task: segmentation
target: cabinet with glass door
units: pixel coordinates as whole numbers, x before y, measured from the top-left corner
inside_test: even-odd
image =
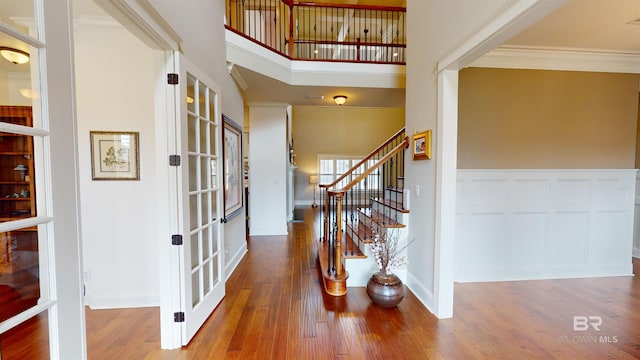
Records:
[[[25,135],[4,132],[0,132],[0,222],[3,222],[35,216],[35,195],[33,167],[33,137]],[[31,266],[38,261],[32,258],[37,252],[37,233],[35,227],[0,233],[0,273],[11,273]],[[31,107],[23,106],[0,106],[0,122],[32,127],[32,116]]]

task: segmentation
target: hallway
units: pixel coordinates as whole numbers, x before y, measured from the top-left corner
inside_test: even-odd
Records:
[[[227,296],[186,348],[169,351],[160,350],[158,308],[103,310],[87,310],[88,359],[402,359],[589,359],[640,359],[640,281],[635,277],[456,284],[454,319],[436,320],[410,292],[397,309],[383,310],[371,304],[364,288],[351,288],[343,299],[323,295],[317,271],[314,243],[316,228],[313,224],[315,210],[307,209],[304,222],[292,223],[289,237],[255,237],[250,239],[249,252],[227,283]],[[39,324],[39,339],[27,338],[19,328],[2,338],[2,359],[41,359],[46,346],[46,321],[32,322],[28,326]],[[602,320],[598,331],[590,327],[587,331],[574,330],[574,316],[595,316]],[[634,266],[637,274],[640,264],[636,259]]]

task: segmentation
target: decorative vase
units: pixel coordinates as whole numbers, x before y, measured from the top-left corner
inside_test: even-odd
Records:
[[[374,274],[373,274],[367,284],[367,293],[374,304],[384,308],[389,308],[397,306],[403,298],[405,294],[405,288],[403,283],[396,275],[392,274],[387,275],[379,272]]]

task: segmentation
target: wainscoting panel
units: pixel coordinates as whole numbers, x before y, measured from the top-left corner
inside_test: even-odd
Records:
[[[632,254],[640,249],[639,234],[634,232],[634,204],[635,192],[636,170],[555,170],[458,170],[456,233],[456,281],[491,281],[626,275],[632,274]]]

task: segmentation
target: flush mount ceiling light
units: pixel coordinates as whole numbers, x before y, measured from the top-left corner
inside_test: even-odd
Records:
[[[26,52],[18,49],[7,47],[0,47],[0,55],[8,61],[14,64],[23,64],[29,62],[29,54]]]
[[[334,100],[337,105],[342,105],[346,102],[347,98],[347,96],[343,95],[337,95],[333,97]]]

